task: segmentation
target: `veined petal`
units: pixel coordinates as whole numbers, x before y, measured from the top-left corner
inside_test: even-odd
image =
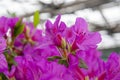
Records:
[[[67,25],[63,22],[61,22],[59,27],[59,31],[62,32],[65,30],[66,26]]]
[[[74,28],[75,26],[74,30],[75,28],[75,32],[79,33],[77,34],[84,32],[82,33],[86,33],[88,30],[87,26],[88,26],[86,21],[82,18],[78,17],[76,20],[75,24]]]
[[[4,51],[7,45],[6,44],[6,40],[2,37],[0,37],[0,53],[3,52],[3,49]]]
[[[45,25],[46,27],[46,32],[51,33],[51,30],[53,26],[52,22],[49,20],[47,20]]]
[[[62,15],[58,15],[54,23],[54,27],[57,27],[58,28],[61,16]]]
[[[8,66],[5,56],[2,54],[0,54],[0,73],[5,73],[3,74],[8,75]]]

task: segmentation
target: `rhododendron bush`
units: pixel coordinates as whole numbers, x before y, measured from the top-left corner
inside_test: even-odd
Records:
[[[46,21],[45,26],[45,30],[39,29],[37,27],[39,21],[35,15],[34,18],[34,22],[27,22],[22,20],[24,19],[16,17],[11,18],[5,17],[0,17],[0,80],[120,80],[120,56],[116,53],[111,53],[108,59],[105,61],[101,58],[102,54],[101,52],[97,50],[97,46],[101,41],[101,35],[97,32],[92,32],[88,30],[88,24],[83,18],[77,17],[74,25],[68,26],[62,21],[60,21],[61,16],[59,14],[56,19],[53,23],[49,20]]]

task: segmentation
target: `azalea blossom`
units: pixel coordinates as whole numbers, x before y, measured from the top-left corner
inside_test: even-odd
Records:
[[[34,23],[25,21],[22,20],[17,17],[12,18],[2,17],[0,19],[0,73],[2,76],[0,75],[0,79],[4,77],[8,80],[119,80],[120,78],[120,55],[116,53],[112,53],[106,61],[102,59],[102,54],[101,52],[97,50],[97,46],[101,41],[101,35],[97,32],[92,32],[88,30],[88,23],[84,19],[80,17],[76,18],[76,20],[74,24],[69,27],[62,21],[60,20],[61,16],[59,14],[53,23],[49,20],[46,21],[45,26],[45,30],[37,29],[34,25]]]
[[[4,53],[5,48],[6,50],[7,45],[6,44],[6,40],[2,37],[0,37],[0,55],[3,51]]]
[[[0,73],[4,73],[7,77],[8,75],[8,64],[6,59],[4,55],[2,54],[0,54]]]
[[[0,18],[0,36],[4,36],[6,33],[8,29],[9,28],[7,24],[8,20],[8,18],[3,16],[1,17]]]

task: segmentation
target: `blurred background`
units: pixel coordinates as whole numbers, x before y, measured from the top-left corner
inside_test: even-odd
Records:
[[[120,0],[0,0],[0,16],[6,16],[10,17],[14,16],[23,17],[28,21],[32,21],[34,11],[39,10],[40,14],[41,23],[39,26],[40,29],[43,25],[44,27],[44,21],[45,23],[46,19],[51,19],[53,22],[57,14],[62,14],[62,21],[65,21],[67,24],[69,26],[73,24],[77,16],[78,17],[82,17],[86,19],[86,20],[89,24],[89,29],[92,31],[98,31],[101,33],[102,37],[102,42],[97,46],[99,46],[98,49],[102,51],[104,54],[103,53],[103,58],[105,58],[109,55],[108,54],[114,51],[119,53],[120,51]]]

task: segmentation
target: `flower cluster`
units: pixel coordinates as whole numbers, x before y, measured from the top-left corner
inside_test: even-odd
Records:
[[[72,26],[68,27],[64,22],[60,21],[61,15],[58,15],[54,23],[50,22],[52,21],[47,20],[45,26],[45,30],[37,29],[32,22],[25,22],[21,19],[16,17],[12,18],[2,17],[0,19],[0,79],[7,80],[119,80],[120,78],[120,56],[116,53],[111,53],[111,54],[106,62],[101,58],[102,54],[101,52],[97,50],[97,44],[101,42],[101,37],[99,33],[97,32],[91,32],[88,30],[88,26],[86,21],[82,18],[78,17],[75,22]]]

